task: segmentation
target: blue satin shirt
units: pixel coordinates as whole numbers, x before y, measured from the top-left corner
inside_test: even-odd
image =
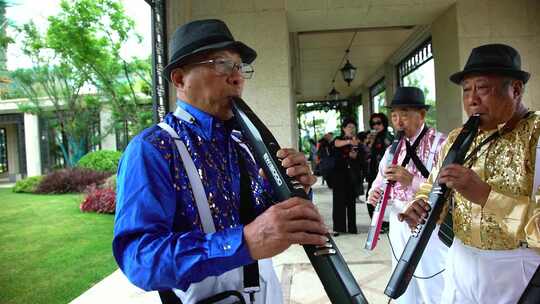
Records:
[[[167,132],[156,126],[146,129],[132,140],[126,149],[120,162],[117,178],[117,201],[113,245],[113,254],[120,268],[132,283],[145,290],[159,290],[175,288],[185,291],[191,283],[199,282],[208,276],[214,276],[252,262],[243,234],[243,227],[239,219],[240,174],[238,164],[238,157],[244,158],[253,193],[253,205],[258,215],[271,205],[269,184],[258,175],[259,168],[249,155],[231,136],[233,132],[230,121],[221,121],[179,100],[178,105],[194,118],[189,121],[182,121],[170,113],[164,119],[178,134],[185,144],[201,177],[216,229],[215,233],[204,234],[188,178],[174,142]]]

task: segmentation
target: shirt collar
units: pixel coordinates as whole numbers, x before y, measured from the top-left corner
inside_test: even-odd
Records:
[[[182,109],[193,117],[189,122],[198,126],[203,136],[208,140],[212,138],[214,130],[222,130],[222,132],[226,132],[228,128],[224,128],[227,126],[224,122],[184,101],[177,98],[177,106]]]
[[[191,114],[195,121],[191,121],[199,126],[201,131],[206,139],[212,138],[213,123],[215,118],[211,115],[189,104],[182,100],[178,99],[177,102],[177,106],[181,108],[188,113]]]

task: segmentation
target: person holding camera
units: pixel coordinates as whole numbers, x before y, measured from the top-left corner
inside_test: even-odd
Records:
[[[357,234],[356,219],[356,210],[355,205],[356,201],[356,197],[363,194],[363,169],[365,166],[365,153],[360,147],[360,141],[356,135],[357,126],[354,120],[348,118],[343,121],[341,126],[342,134],[334,140],[335,154],[335,166],[333,174],[333,207],[332,214],[334,234],[336,236],[342,232]]]
[[[366,142],[369,149],[367,156],[366,173],[366,178],[368,185],[367,190],[371,189],[373,182],[377,176],[379,164],[384,155],[387,148],[393,141],[394,137],[388,129],[389,123],[387,116],[383,113],[373,113],[370,117],[369,124],[371,129],[367,136]],[[366,206],[370,217],[372,219],[375,207],[371,204],[366,204]],[[389,223],[385,220],[382,225],[381,233],[387,233],[389,229]],[[368,196],[366,192],[366,202],[368,198]]]

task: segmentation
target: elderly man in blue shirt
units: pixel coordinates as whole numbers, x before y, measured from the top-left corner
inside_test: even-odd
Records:
[[[226,25],[221,20],[200,20],[187,23],[177,29],[170,44],[170,62],[165,69],[164,74],[175,86],[178,100],[176,112],[167,114],[163,123],[147,129],[133,139],[128,146],[120,163],[118,174],[117,205],[113,245],[114,256],[121,269],[132,283],[146,290],[160,290],[162,301],[169,303],[195,303],[229,291],[244,291],[244,266],[258,262],[260,290],[254,297],[255,303],[282,303],[282,297],[280,285],[269,258],[279,254],[293,244],[324,245],[327,230],[317,209],[307,200],[292,198],[282,202],[272,202],[270,189],[241,134],[235,127],[230,98],[242,94],[244,80],[251,77],[253,70],[250,64],[256,57],[256,52],[245,44],[235,40]],[[278,153],[289,176],[296,178],[308,191],[316,179],[312,174],[303,154],[291,149],[282,149]],[[252,222],[243,221],[242,209],[246,200],[252,215]],[[250,299],[246,294],[242,294],[243,300]]]

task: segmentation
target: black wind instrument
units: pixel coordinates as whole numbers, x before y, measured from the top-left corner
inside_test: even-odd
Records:
[[[425,224],[419,224],[409,239],[385,290],[385,294],[394,299],[396,299],[404,293],[412,277],[426,247],[451,191],[445,184],[440,184],[437,178],[429,195],[429,202],[431,209],[428,214]],[[468,119],[455,141],[449,150],[441,168],[451,164],[463,164],[466,154],[470,147],[477,133],[480,121],[479,115],[475,114]]]
[[[386,185],[382,197],[376,205],[374,210],[365,245],[365,249],[369,250],[373,250],[376,246],[378,242],[380,233],[384,219],[385,211],[390,197],[390,193],[395,183],[391,181],[385,180]],[[404,135],[403,131],[399,131],[390,148],[388,156],[390,160],[389,165],[396,165],[399,157],[399,153],[403,141],[401,140]]]
[[[308,199],[302,185],[295,180],[287,176],[285,169],[280,165],[281,160],[277,158],[276,154],[280,147],[276,140],[269,130],[240,97],[232,98],[233,104],[233,113],[242,130],[242,134],[247,138],[255,158],[262,168],[274,190],[276,201],[283,201],[292,197],[299,197]],[[331,302],[335,304],[353,304],[368,303],[350,270],[331,237],[327,235],[329,241],[323,246],[305,245],[303,246]]]

